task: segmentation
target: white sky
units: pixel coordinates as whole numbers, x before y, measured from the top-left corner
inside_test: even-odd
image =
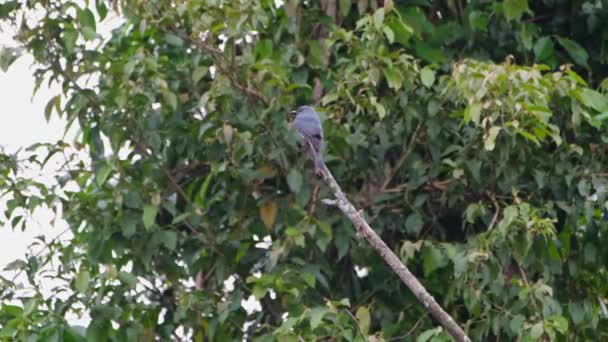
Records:
[[[54,114],[48,123],[44,117],[44,109],[48,101],[54,96],[61,93],[60,85],[54,84],[48,89],[45,81],[33,98],[32,96],[35,85],[33,60],[32,56],[25,54],[12,64],[7,72],[0,71],[0,103],[2,103],[2,113],[0,117],[0,145],[6,152],[11,153],[35,143],[45,142],[54,143],[63,138],[66,122]],[[30,246],[37,236],[45,236],[47,241],[63,233],[68,225],[62,220],[53,221],[53,213],[49,210],[42,209],[36,211],[24,230],[13,230],[10,224],[0,228],[0,274],[8,279],[12,279],[15,271],[4,271],[5,266],[17,259],[25,259],[26,254],[36,253],[40,250],[40,246],[32,250]],[[106,39],[112,29],[120,25],[121,21],[117,16],[105,20],[102,24],[98,25],[98,32]],[[36,180],[46,183],[53,180],[58,164],[51,160],[41,175],[36,176]],[[0,30],[0,46],[17,46],[12,38],[13,34],[9,27],[3,26],[4,31]],[[69,316],[70,321],[74,324],[87,325],[89,320],[88,315],[81,317]],[[6,209],[6,198],[1,198],[0,203],[0,214]],[[48,289],[57,284],[53,282],[44,282]],[[71,238],[71,233],[61,235],[62,240]],[[25,274],[16,279],[19,282],[25,279]],[[45,295],[54,295],[49,290]]]
[[[33,98],[32,96],[35,85],[33,61],[33,57],[27,54],[14,61],[6,73],[0,70],[0,103],[2,103],[2,113],[0,117],[0,145],[8,152],[13,152],[37,142],[45,142],[54,143],[63,138],[66,121],[57,118],[55,111],[49,123],[44,119],[44,108],[50,99],[61,92],[59,85],[53,84],[49,90],[45,81]],[[18,258],[23,258],[34,237],[42,234],[53,237],[65,229],[65,225],[59,222],[59,227],[52,227],[48,225],[51,218],[49,211],[35,214],[36,224],[27,226],[25,232],[18,231],[13,232],[11,227],[0,227],[0,274],[6,264]],[[111,31],[122,23],[122,19],[110,13],[106,19],[97,26],[98,33],[105,39],[109,38]],[[12,38],[13,34],[12,28],[3,25],[0,29],[0,46],[17,46]],[[4,208],[6,202],[0,199],[0,211]],[[45,173],[45,178],[53,178],[52,172]]]
[[[63,121],[54,117],[48,124],[43,116],[45,104],[52,96],[58,93],[60,89],[52,89],[42,86],[32,101],[32,94],[35,82],[30,67],[34,58],[28,55],[18,59],[6,73],[0,72],[0,103],[2,103],[2,113],[0,121],[0,145],[4,147],[7,152],[13,152],[20,148],[30,145],[36,142],[55,142],[61,138],[64,127]],[[14,260],[25,256],[26,248],[33,240],[35,236],[51,233],[42,221],[39,225],[29,226],[25,232],[13,232],[11,226],[0,228],[0,269],[3,269],[6,264]],[[5,32],[0,32],[0,46],[5,45],[14,46],[10,35]],[[44,216],[36,219],[48,219],[48,215]],[[0,207],[4,207],[4,203],[0,203]]]

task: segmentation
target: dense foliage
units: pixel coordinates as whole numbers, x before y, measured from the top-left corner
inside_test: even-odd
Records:
[[[81,130],[76,140],[32,146],[27,155],[1,155],[0,186],[8,205],[3,219],[15,229],[28,226],[28,213],[41,206],[51,207],[68,222],[73,238],[68,244],[54,239],[43,253],[9,265],[29,275],[23,285],[1,278],[0,338],[6,340],[165,340],[184,334],[197,341],[254,339],[259,341],[336,340],[448,340],[447,336],[369,246],[356,237],[350,223],[336,209],[324,207],[319,200],[332,195],[313,174],[285,114],[298,105],[316,103],[324,118],[328,167],[377,232],[396,251],[443,306],[474,340],[602,340],[608,338],[608,226],[605,219],[608,187],[605,121],[608,117],[608,98],[603,80],[607,73],[608,14],[602,1],[376,1],[360,0],[284,1],[158,0],[86,1],[12,0],[0,3],[0,21],[19,27],[15,46],[2,48],[0,65],[4,70],[25,51],[35,56],[38,82],[58,82],[64,91],[51,99],[43,115],[60,117]],[[58,155],[67,160],[54,185],[39,183],[25,172]],[[97,32],[97,24],[116,11],[126,20],[104,41]],[[82,312],[85,307],[93,320],[86,329],[71,325],[65,314]],[[43,296],[41,288],[50,265],[56,265],[49,276],[59,281],[54,296]],[[241,304],[259,299],[261,306],[248,311]],[[367,268],[367,276],[358,276],[354,268]]]

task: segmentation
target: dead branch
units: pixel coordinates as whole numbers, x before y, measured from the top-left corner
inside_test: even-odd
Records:
[[[333,191],[335,198],[333,202],[349,219],[355,227],[358,236],[364,237],[369,243],[393,270],[430,313],[447,331],[456,341],[471,341],[459,325],[454,320],[436,301],[433,296],[429,294],[420,282],[401,261],[397,256],[375,232],[369,225],[365,219],[362,210],[358,211],[346,197],[339,185],[327,167],[324,164],[322,175],[324,180]]]

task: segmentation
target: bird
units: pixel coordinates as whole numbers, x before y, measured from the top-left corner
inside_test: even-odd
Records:
[[[300,106],[294,111],[289,112],[290,116],[295,117],[294,124],[297,131],[304,141],[306,147],[309,152],[310,156],[314,163],[315,173],[318,177],[323,174],[325,164],[322,156],[324,143],[323,131],[319,117],[315,109],[309,106]]]

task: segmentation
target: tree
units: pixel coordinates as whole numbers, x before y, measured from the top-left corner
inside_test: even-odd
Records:
[[[607,242],[605,150],[608,103],[605,93],[604,12],[595,1],[573,2],[567,14],[561,2],[365,1],[258,1],[168,0],[96,2],[13,0],[0,4],[0,21],[19,27],[18,46],[1,50],[0,65],[5,70],[23,50],[35,56],[37,81],[61,83],[63,92],[50,100],[44,116],[58,115],[81,130],[76,141],[34,145],[25,156],[1,154],[0,187],[8,203],[4,219],[16,228],[27,226],[27,213],[41,206],[58,208],[74,236],[70,243],[50,241],[44,253],[10,265],[27,273],[30,292],[25,294],[9,279],[1,279],[0,335],[4,339],[106,340],[175,339],[179,331],[195,340],[398,340],[449,340],[444,332],[337,210],[320,202],[332,192],[314,176],[287,122],[287,110],[315,101],[324,110],[327,165],[351,200],[363,211],[369,222],[473,340],[494,339],[547,340],[602,339],[607,337]],[[23,169],[41,164],[59,153],[68,160],[55,185],[45,185],[27,176]],[[52,259],[60,263],[52,278],[64,282],[56,289],[70,294],[66,298],[41,296],[39,286]],[[126,20],[105,42],[97,34],[97,26],[113,10]],[[65,315],[86,308],[93,319],[87,328],[72,326]],[[260,310],[246,311],[240,304],[252,296],[260,301]],[[367,268],[368,276],[358,277],[353,268]]]

